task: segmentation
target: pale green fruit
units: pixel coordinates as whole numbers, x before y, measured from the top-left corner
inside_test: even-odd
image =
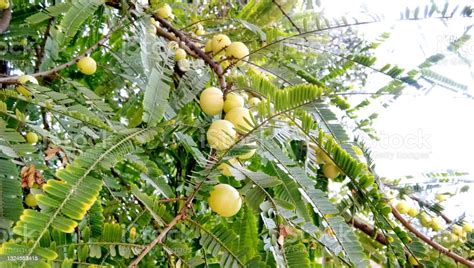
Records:
[[[418,209],[414,207],[410,207],[407,212],[408,215],[412,217],[416,217],[418,214]]]
[[[339,176],[340,175],[340,171],[339,170],[335,165],[331,164],[325,164],[323,167],[323,173],[325,176],[326,177],[330,179],[333,179]]]
[[[156,15],[161,18],[166,19],[171,18],[173,17],[172,10],[172,9],[167,3],[160,8],[159,7],[156,11]]]
[[[212,39],[211,47],[213,52],[215,53],[219,53],[220,52],[225,48],[231,44],[231,41],[229,37],[223,34],[216,34]]]
[[[464,232],[463,228],[461,226],[457,225],[453,225],[452,228],[452,233],[457,235],[458,236],[462,236]]]
[[[29,144],[36,144],[38,142],[39,138],[37,134],[32,132],[29,132],[28,134],[27,132],[26,139]]]
[[[405,214],[407,213],[409,209],[409,205],[404,201],[400,201],[396,206],[396,208],[401,214]]]
[[[432,219],[431,217],[425,214],[421,214],[419,217],[420,224],[425,227],[429,228],[431,227],[431,223]]]
[[[240,65],[244,63],[243,61],[237,61],[241,59],[244,60],[248,59],[249,50],[245,44],[241,42],[232,42],[226,49],[226,54],[228,58],[235,59],[233,62],[238,62],[237,66],[238,65]]]
[[[441,225],[438,219],[437,218],[433,218],[430,225],[431,225],[431,227],[434,231],[438,231],[441,230]]]
[[[228,94],[227,95],[224,102],[224,110],[226,113],[230,111],[231,109],[239,107],[243,107],[245,102],[243,97],[235,93],[232,92]]]
[[[466,232],[470,232],[472,231],[472,227],[469,223],[465,223],[463,226],[463,230]]]
[[[97,69],[97,65],[95,60],[92,58],[87,56],[80,59],[77,63],[77,67],[80,72],[86,75],[91,75],[95,73]]]
[[[25,204],[29,207],[36,207],[38,204],[37,200],[33,194],[29,193],[25,198]]]
[[[240,164],[236,158],[233,158],[228,160],[228,162],[231,164],[225,163],[220,164],[217,168],[220,170],[223,175],[228,176],[233,176],[231,172],[231,165],[234,166],[239,165],[240,167]]]
[[[230,217],[238,213],[240,209],[242,204],[242,200],[240,194],[235,188],[230,185],[226,184],[217,184],[211,192],[208,200],[211,210],[220,215],[224,217]]]
[[[248,100],[248,104],[247,104],[249,108],[251,108],[256,106],[262,101],[259,98],[253,97]]]
[[[236,107],[227,112],[225,119],[233,123],[239,133],[244,134],[248,132],[248,131],[252,129],[252,125],[247,122],[252,122],[252,119],[250,113],[248,109],[243,107]]]
[[[224,120],[217,120],[212,123],[207,132],[207,140],[210,146],[215,149],[220,150],[225,150],[230,148],[234,144],[236,140],[237,134],[234,128],[234,126],[230,121]]]
[[[212,40],[208,40],[205,45],[204,51],[207,53],[213,52],[212,51]]]
[[[223,93],[220,89],[213,87],[211,87],[206,89],[201,93],[200,98],[200,105],[204,113],[205,113],[212,116],[220,114],[222,112],[224,105]]]
[[[0,10],[8,9],[10,6],[9,0],[0,0]]]
[[[186,58],[187,54],[185,50],[180,48],[178,49],[177,49],[175,53],[175,57],[176,61],[182,60]]]

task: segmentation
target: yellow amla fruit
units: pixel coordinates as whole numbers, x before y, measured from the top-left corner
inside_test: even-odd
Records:
[[[39,138],[37,134],[32,132],[28,132],[30,133],[27,133],[26,137],[26,141],[30,144],[34,145],[35,144],[38,142]]]
[[[159,17],[164,19],[168,19],[169,18],[173,19],[172,9],[167,3],[160,8],[157,9],[155,14]]]
[[[25,198],[25,204],[29,207],[36,207],[38,204],[37,200],[33,194],[31,193],[29,193]]]
[[[220,150],[225,150],[230,148],[235,142],[237,135],[236,130],[235,132],[234,126],[230,121],[224,120],[217,120],[212,123],[207,132],[207,140],[210,146],[215,149]]]
[[[418,214],[418,209],[414,207],[410,207],[407,212],[408,215],[412,217],[416,217]]]
[[[429,228],[431,227],[431,223],[432,219],[430,216],[423,213],[424,214],[419,215],[419,220],[421,225],[425,227]]]
[[[199,23],[195,25],[195,28],[194,33],[198,36],[204,35],[205,33],[204,26],[203,28],[202,24]]]
[[[401,214],[405,214],[407,213],[409,209],[409,205],[404,201],[400,201],[396,206],[396,208]]]
[[[331,164],[325,164],[322,169],[325,176],[326,177],[330,179],[333,179],[339,176],[340,175],[340,171],[339,170],[335,165]]]
[[[180,48],[178,49],[177,49],[175,53],[175,57],[176,61],[183,60],[186,58],[187,54],[185,50]]]
[[[205,45],[204,50],[205,53],[209,53],[212,52],[212,40],[208,40]]]
[[[209,206],[211,210],[220,215],[224,217],[230,217],[238,213],[241,207],[242,203],[242,199],[239,193],[235,188],[230,185],[226,184],[217,184],[211,192],[208,200]]]
[[[253,97],[249,99],[247,105],[250,108],[252,108],[258,105],[261,101],[260,99],[256,97]]]
[[[224,110],[226,113],[230,111],[231,109],[239,107],[243,107],[245,102],[243,97],[233,92],[232,92],[228,94],[227,93],[224,103]]]
[[[95,73],[97,69],[97,65],[95,60],[91,57],[87,56],[82,58],[77,62],[77,67],[80,72],[86,75],[91,75]]]
[[[229,163],[225,163],[225,162],[221,164],[216,168],[219,169],[223,175],[228,176],[233,176],[231,170],[231,165],[234,166],[240,166],[240,164],[236,158],[233,158],[228,160]]]
[[[431,227],[434,231],[438,231],[441,230],[441,225],[438,219],[437,218],[433,218],[430,225],[431,225]]]
[[[10,6],[9,0],[0,0],[0,10],[8,9]]]
[[[472,228],[471,224],[467,223],[466,222],[463,226],[463,230],[466,232],[472,232]]]
[[[30,83],[38,85],[38,82],[36,78],[30,75],[21,75],[18,79],[18,83],[21,84],[16,87],[16,88],[18,92],[26,97],[30,97],[32,96],[31,92],[25,87],[21,85],[27,85],[25,84]]]
[[[212,116],[220,114],[222,112],[224,105],[224,100],[222,91],[220,89],[213,87],[209,87],[202,92],[200,96],[200,106],[204,113],[205,113]]]
[[[458,225],[453,225],[452,228],[452,233],[458,235],[458,236],[462,236],[464,233],[464,231],[462,227]]]
[[[249,51],[249,50],[245,44],[241,42],[232,42],[226,49],[226,56],[231,59],[233,59],[232,62],[237,63],[238,66],[243,64],[248,59]]]
[[[236,107],[227,112],[225,119],[233,123],[238,133],[244,134],[248,132],[248,131],[252,129],[252,124],[251,126],[252,118],[250,112],[247,108],[241,107]]]
[[[211,46],[213,53],[215,53],[216,54],[221,52],[222,51],[231,44],[231,40],[230,39],[227,35],[221,34],[216,34],[212,39]]]
[[[256,152],[256,149],[251,149],[251,150],[244,154],[238,156],[238,159],[243,160],[247,160],[253,157],[253,156]],[[253,146],[257,146],[256,142],[254,142],[252,143],[246,145]]]

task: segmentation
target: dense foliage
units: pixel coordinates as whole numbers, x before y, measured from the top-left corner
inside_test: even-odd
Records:
[[[371,52],[379,45],[359,38],[354,27],[380,21],[378,15],[362,20],[345,18],[329,19],[313,9],[313,1],[179,1],[72,0],[0,1],[0,25],[2,53],[0,61],[0,226],[2,233],[0,260],[2,267],[75,267],[98,266],[183,267],[318,267],[322,265],[368,267],[373,262],[390,267],[401,266],[455,267],[459,264],[474,266],[469,255],[474,245],[468,239],[472,229],[462,218],[448,219],[443,213],[441,194],[434,200],[420,200],[415,193],[421,189],[378,178],[364,140],[377,137],[370,124],[378,116],[374,111],[359,113],[375,101],[387,107],[406,86],[422,90],[426,84],[438,84],[465,94],[463,86],[429,69],[444,57],[441,53],[430,57],[416,69],[406,71],[394,65],[380,63]],[[472,8],[431,5],[401,12],[401,20],[448,20],[453,17],[470,19]],[[389,77],[392,81],[372,94],[364,94],[358,105],[348,103],[349,95],[361,93],[371,71]],[[453,41],[452,49],[457,49],[470,37],[466,34]],[[430,174],[444,179],[448,174]],[[389,37],[384,33],[378,43]]]

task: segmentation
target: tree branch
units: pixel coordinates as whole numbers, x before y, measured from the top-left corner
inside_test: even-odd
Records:
[[[455,253],[436,242],[432,240],[427,236],[419,231],[400,214],[396,208],[392,207],[392,213],[397,220],[408,230],[414,234],[420,239],[442,254],[443,254],[457,262],[461,263],[469,267],[474,267],[474,262],[471,261]]]
[[[2,33],[9,27],[12,16],[12,12],[11,7],[12,9],[11,5],[9,8],[2,11],[2,16],[0,19],[0,33]]]
[[[214,72],[217,76],[219,81],[220,87],[223,91],[227,91],[227,86],[225,78],[224,73],[221,67],[212,57],[205,53],[202,49],[198,47],[188,38],[180,31],[172,26],[169,22],[155,15],[154,16],[155,20],[157,21],[165,28],[170,32],[176,35],[177,38],[181,41],[193,52],[207,64]]]
[[[383,233],[376,231],[374,227],[369,224],[366,223],[360,219],[355,217],[353,217],[353,218],[346,221],[348,224],[358,229],[366,234],[370,237],[375,237],[375,240],[380,243],[384,245],[386,245],[389,243],[386,236]]]
[[[412,198],[411,199],[417,202],[422,206],[429,208],[433,207],[432,206],[431,204],[427,203],[428,202],[422,200],[415,196],[412,195],[408,197]],[[445,222],[449,224],[453,222],[450,218],[443,213],[442,212],[438,212],[437,214],[442,217],[445,221]]]

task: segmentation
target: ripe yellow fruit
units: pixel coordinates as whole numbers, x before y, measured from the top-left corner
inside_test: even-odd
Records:
[[[26,139],[29,144],[36,144],[38,142],[39,138],[37,134],[32,132],[29,132],[28,134],[27,132]]]
[[[197,24],[195,27],[195,31],[194,31],[197,36],[200,36],[205,34],[205,32],[204,28],[201,24]]]
[[[238,159],[243,160],[247,160],[249,159],[255,154],[256,150],[257,149],[251,149],[251,150],[244,154],[238,156]],[[254,142],[247,145],[251,146],[255,146],[257,145],[256,142]]]
[[[223,93],[220,89],[213,87],[211,87],[206,89],[201,93],[200,98],[200,105],[204,113],[205,113],[212,116],[220,114],[222,112],[224,105]]]
[[[95,73],[97,69],[97,65],[95,60],[91,57],[87,56],[82,58],[77,62],[77,66],[80,72],[86,75],[91,75]]]
[[[129,237],[132,241],[133,240],[136,238],[136,229],[137,228],[133,227],[130,229]]]
[[[9,0],[0,0],[0,10],[8,9],[10,6]]]
[[[238,133],[244,134],[248,132],[248,131],[252,129],[252,124],[251,126],[252,119],[250,113],[250,112],[247,108],[241,107],[237,107],[232,109],[226,114],[225,119],[233,123]]]
[[[37,200],[33,194],[29,193],[25,198],[25,204],[29,207],[36,207],[38,204]]]
[[[234,143],[236,139],[237,134],[234,128],[234,126],[230,121],[224,120],[217,120],[212,123],[207,132],[207,140],[210,146],[215,149],[220,150],[225,150],[231,147]]]
[[[262,101],[259,98],[253,97],[249,99],[248,102],[248,107],[251,108],[256,106]]]
[[[466,232],[470,232],[472,231],[472,227],[469,223],[465,223],[463,226],[463,230]]]
[[[441,230],[441,225],[438,219],[437,218],[433,218],[431,222],[431,227],[434,231],[438,231]]]
[[[323,167],[323,173],[327,178],[332,179],[333,179],[339,176],[340,175],[340,171],[339,170],[335,165],[331,164],[325,164]]]
[[[232,42],[226,49],[226,55],[228,58],[237,59],[244,59],[248,57],[249,51],[249,50],[245,44],[241,42]]]
[[[174,17],[172,13],[172,9],[167,3],[160,8],[157,9],[155,14],[159,17],[165,19],[172,18]]]
[[[243,97],[235,93],[231,92],[232,93],[227,94],[224,104],[224,110],[226,113],[233,109],[233,108],[242,107],[244,106],[244,102],[245,102]]]
[[[212,52],[212,40],[208,40],[205,45],[204,49],[205,53],[208,53]]]
[[[322,164],[323,163],[329,164],[333,164],[333,162],[331,158],[322,150],[318,147],[320,146],[315,145],[316,147],[316,155],[318,162],[318,163]]]
[[[401,201],[396,205],[396,209],[402,214],[406,214],[408,212],[409,208],[408,204],[404,201]]]
[[[410,207],[407,212],[408,215],[412,217],[416,217],[418,213],[418,209],[414,207]]]
[[[210,192],[210,196],[208,200],[211,210],[220,215],[224,217],[230,217],[238,213],[240,209],[242,204],[242,200],[240,194],[235,188],[230,185],[226,184],[219,184],[214,187],[214,189]]]
[[[38,82],[37,79],[34,77],[30,75],[21,75],[18,79],[18,83],[20,83],[20,85],[16,88],[18,92],[26,97],[30,97],[32,95],[30,91],[22,85],[24,85],[28,83],[36,84],[37,86]]]
[[[394,241],[394,238],[392,236],[388,236],[386,237],[388,242],[391,243],[395,242]]]
[[[212,40],[211,46],[213,53],[218,53],[231,44],[231,41],[229,37],[223,34],[218,34],[213,37]]]
[[[432,219],[431,217],[425,214],[421,214],[419,217],[420,224],[425,227],[429,228],[431,227],[431,223]]]
[[[231,169],[231,165],[234,166],[239,165],[240,167],[240,164],[236,158],[233,158],[228,160],[228,161],[230,164],[230,165],[227,163],[223,163],[218,166],[217,169],[219,169],[223,175],[228,176],[233,176],[230,167]]]
[[[175,57],[176,61],[182,60],[186,58],[187,54],[185,50],[180,48],[181,49],[177,49],[175,53]]]
[[[463,228],[461,226],[457,225],[453,225],[452,228],[452,233],[457,235],[458,236],[462,236],[464,232]]]

